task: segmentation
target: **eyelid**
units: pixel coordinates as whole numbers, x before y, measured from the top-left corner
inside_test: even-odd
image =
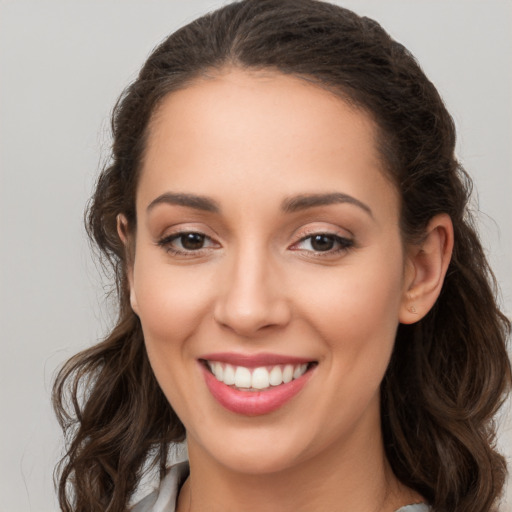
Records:
[[[203,224],[204,223],[190,222],[183,222],[167,225],[154,234],[155,241],[158,242],[165,239],[168,239],[189,233],[196,233],[204,236],[211,240],[215,240],[219,237],[211,228]]]
[[[305,227],[302,227],[296,230],[294,236],[296,239],[295,243],[312,236],[317,235],[325,235],[332,236],[347,240],[354,240],[354,236],[351,232],[346,229],[342,229],[338,227],[333,225],[327,226],[324,224],[317,225],[309,225]]]

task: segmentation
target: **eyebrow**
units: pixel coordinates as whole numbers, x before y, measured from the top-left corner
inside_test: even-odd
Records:
[[[360,208],[370,215],[373,219],[373,213],[369,206],[355,198],[347,194],[335,192],[337,193],[315,194],[304,194],[291,197],[284,200],[282,204],[282,209],[284,212],[291,213],[315,207],[342,203],[346,203],[354,205]]]
[[[351,196],[343,193],[335,192],[337,193],[311,194],[302,194],[290,197],[284,200],[281,205],[281,209],[286,213],[292,213],[320,206],[348,203],[356,206],[362,209],[373,218],[372,210],[366,204]],[[149,212],[156,206],[160,204],[166,204],[183,206],[213,213],[220,213],[221,210],[219,204],[211,198],[204,196],[187,193],[177,193],[167,192],[157,197],[148,205],[147,210]]]
[[[210,198],[209,197],[186,193],[174,193],[168,192],[159,196],[150,203],[147,208],[148,213],[156,206],[160,204],[166,204],[183,206],[209,212],[216,213],[220,213],[220,208],[217,202]]]

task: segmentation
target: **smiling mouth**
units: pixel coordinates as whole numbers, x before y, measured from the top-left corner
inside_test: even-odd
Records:
[[[280,364],[250,368],[217,361],[203,359],[201,362],[214,377],[218,381],[235,389],[242,391],[254,392],[261,391],[277,387],[298,379],[318,364],[314,361],[308,363],[294,364]]]

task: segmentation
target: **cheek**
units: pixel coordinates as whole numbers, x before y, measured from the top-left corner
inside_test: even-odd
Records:
[[[303,294],[302,317],[306,319],[309,327],[313,326],[315,337],[321,344],[321,362],[325,367],[323,389],[336,389],[336,393],[326,393],[315,397],[315,411],[329,411],[331,430],[323,432],[324,439],[334,438],[349,425],[355,426],[369,414],[377,421],[379,403],[378,396],[380,386],[390,360],[396,334],[401,294],[402,268],[399,264],[386,265],[381,262],[371,266],[369,261],[361,261],[356,264],[340,268],[321,279],[303,281],[304,288],[309,290],[310,294]]]
[[[143,264],[135,264],[133,285],[138,307],[138,312],[143,328],[147,344],[163,344],[172,348],[173,342],[187,339],[198,327],[210,304],[210,279],[208,273],[201,268],[183,267],[176,267],[156,262],[152,264],[147,262]]]
[[[339,268],[331,269],[322,276],[317,274],[315,278],[303,277],[301,285],[302,293],[302,316],[309,319],[310,324],[314,325],[321,337],[333,352],[342,352],[347,367],[353,364],[355,359],[362,357],[368,358],[368,363],[377,358],[386,360],[392,349],[399,320],[399,314],[402,295],[402,260],[400,251],[394,258],[383,258],[376,252]]]
[[[334,322],[342,316],[346,320],[361,320],[365,318],[369,321],[376,316],[387,316],[397,312],[401,299],[401,274],[388,268],[365,267],[361,270],[354,266],[345,268],[327,275],[321,280],[315,279],[308,287],[307,282],[303,277],[302,288],[306,288],[311,292],[303,297],[311,306],[324,311],[328,318]]]
[[[135,264],[133,284],[138,306],[138,313],[142,326],[147,353],[155,376],[162,390],[183,422],[187,425],[189,418],[189,407],[190,397],[199,393],[201,383],[189,378],[194,374],[196,362],[191,355],[194,349],[194,341],[198,338],[197,333],[209,309],[208,277],[201,274],[200,270],[185,269],[140,258],[140,265]]]

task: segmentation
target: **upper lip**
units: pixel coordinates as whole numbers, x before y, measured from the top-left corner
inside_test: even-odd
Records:
[[[286,355],[267,353],[249,354],[225,352],[213,353],[203,355],[198,358],[201,360],[214,361],[227,363],[236,366],[241,366],[249,368],[253,368],[265,366],[284,365],[289,364],[293,365],[311,363],[314,360],[306,358]]]

